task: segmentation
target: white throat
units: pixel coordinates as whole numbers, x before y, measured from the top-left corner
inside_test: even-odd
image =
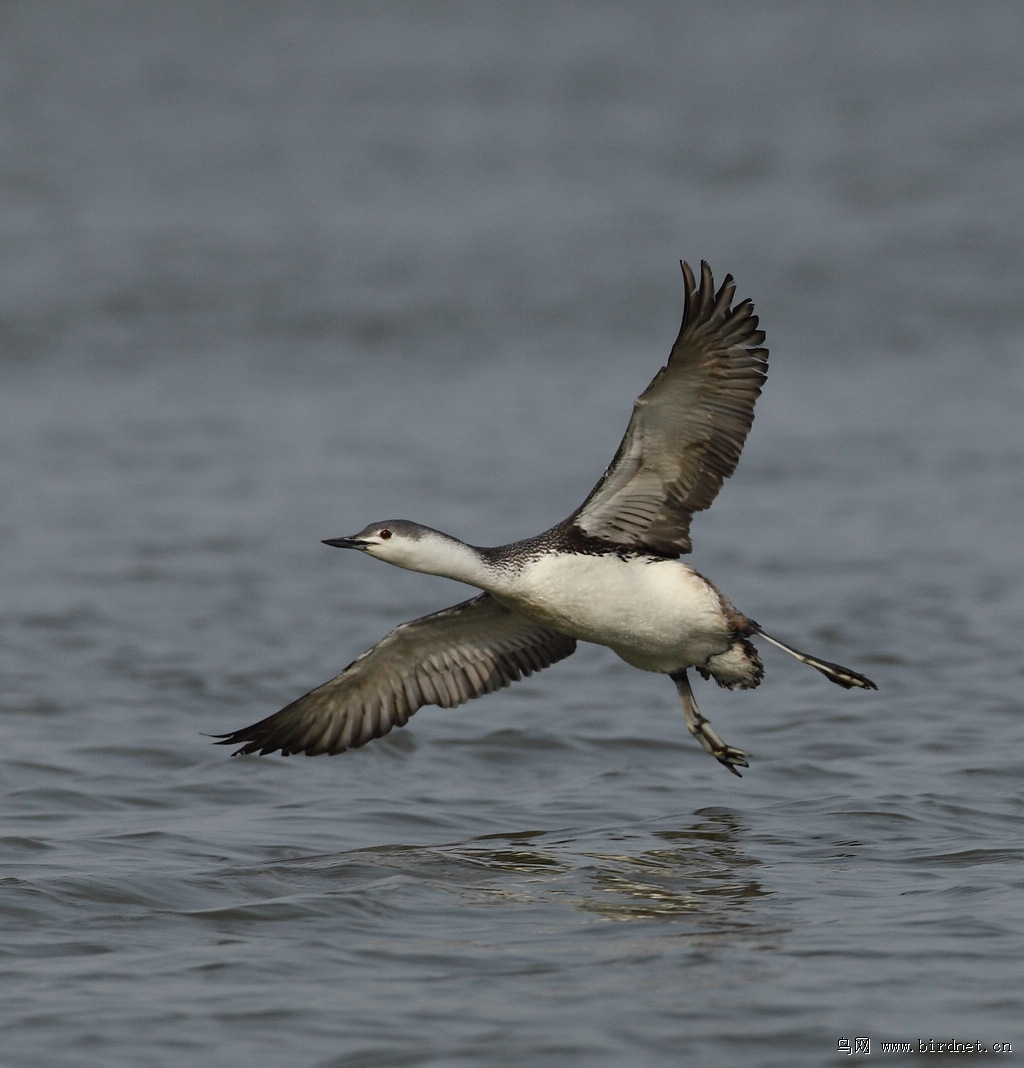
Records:
[[[456,539],[432,530],[424,530],[417,538],[398,536],[367,549],[368,554],[406,569],[448,578],[484,589],[488,588],[488,578],[490,571],[485,562],[473,548]]]

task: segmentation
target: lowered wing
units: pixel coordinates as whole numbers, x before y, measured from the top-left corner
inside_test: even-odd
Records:
[[[333,754],[361,746],[405,723],[414,712],[427,703],[449,708],[501,688],[573,654],[576,640],[548,629],[502,606],[486,593],[444,610],[401,625],[335,677],[267,718],[248,727],[220,736],[217,744],[242,745],[236,753]]]

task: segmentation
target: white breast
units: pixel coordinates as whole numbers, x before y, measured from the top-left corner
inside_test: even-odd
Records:
[[[671,671],[706,662],[708,657],[726,651],[731,641],[717,592],[700,576],[680,561],[638,557],[623,559],[616,555],[548,554],[535,559],[491,592],[506,605],[531,615],[563,633],[609,647],[630,664],[650,671]]]

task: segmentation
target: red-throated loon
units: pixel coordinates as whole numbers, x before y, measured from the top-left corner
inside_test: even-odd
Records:
[[[485,592],[451,608],[402,624],[337,676],[260,722],[219,737],[219,744],[242,744],[237,753],[333,754],[361,746],[403,724],[425,703],[451,707],[495,690],[573,654],[578,639],[604,645],[638,669],[668,674],[675,682],[690,733],[731,772],[748,765],[745,752],[724,743],[697,708],[686,672],[691,668],[727,688],[754,688],[763,680],[763,663],[749,638],[760,636],[845,688],[877,689],[865,675],[798,651],[770,636],[678,557],[691,551],[689,528],[693,513],[708,508],[737,464],[766,375],[768,355],[750,299],[734,305],[735,284],[729,275],[716,293],[710,266],[702,262],[700,286],[684,262],[685,304],[681,329],[666,364],[639,398],[615,458],[583,504],[563,522],[536,537],[493,548],[476,548],[438,531],[404,520],[377,521],[353,536],[326,540],[327,545],[356,549],[403,568],[451,578]]]

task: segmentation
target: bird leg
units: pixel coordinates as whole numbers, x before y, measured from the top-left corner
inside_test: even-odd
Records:
[[[862,674],[838,664],[822,660],[797,650],[760,630],[753,632],[803,663],[816,669],[832,682],[845,688],[859,688],[877,690],[877,684]]]
[[[725,744],[711,727],[710,721],[701,714],[695,701],[685,670],[669,676],[675,682],[685,717],[687,728],[707,752],[713,756],[735,775],[740,776],[737,766],[749,767],[745,752]]]

